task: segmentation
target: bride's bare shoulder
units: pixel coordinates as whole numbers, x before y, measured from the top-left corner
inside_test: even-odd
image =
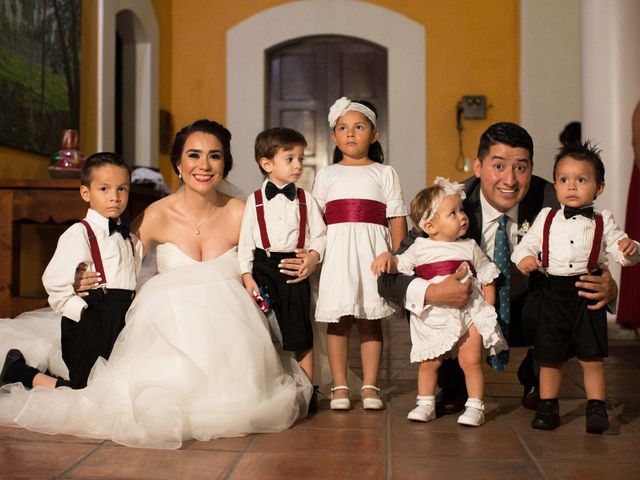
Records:
[[[236,197],[229,196],[225,194],[221,194],[221,198],[222,208],[224,208],[229,216],[234,217],[239,217],[241,218],[244,212],[245,205],[245,201],[242,200]]]
[[[154,229],[155,226],[162,225],[167,219],[171,211],[173,211],[175,203],[175,195],[169,195],[149,205],[135,220],[132,226],[137,230],[141,228],[146,229]]]

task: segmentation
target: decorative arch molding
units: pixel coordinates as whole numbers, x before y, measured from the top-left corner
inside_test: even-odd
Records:
[[[132,98],[135,102],[134,139],[135,148],[134,161],[135,165],[158,167],[159,130],[159,28],[151,0],[98,0],[98,70],[97,107],[98,111],[97,140],[97,150],[111,150],[115,149],[115,105],[116,75],[115,71],[117,18],[119,13],[126,12],[125,38],[127,54],[135,63],[135,93]]]
[[[227,124],[233,135],[234,154],[237,160],[231,175],[232,181],[249,193],[262,180],[253,160],[253,146],[255,135],[264,128],[265,83],[265,65],[264,52],[271,47],[300,37],[331,34],[361,38],[385,47],[388,51],[388,65],[389,145],[383,145],[390,164],[397,170],[407,200],[425,186],[426,178],[426,46],[424,26],[406,17],[385,8],[357,1],[331,0],[304,0],[270,8],[243,21],[227,31]],[[273,28],[284,24],[287,28]]]

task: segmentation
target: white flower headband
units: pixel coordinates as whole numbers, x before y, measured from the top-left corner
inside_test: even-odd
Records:
[[[328,115],[329,127],[333,129],[335,126],[339,117],[343,115],[348,111],[357,111],[363,114],[370,120],[374,127],[376,127],[376,114],[368,107],[360,103],[354,102],[343,96],[334,103],[331,107]]]
[[[425,211],[421,218],[418,226],[422,229],[424,229],[424,225],[428,222],[432,220],[440,204],[445,197],[452,195],[458,195],[463,201],[466,197],[464,190],[464,185],[456,182],[450,182],[449,180],[442,177],[436,177],[433,185],[442,188],[442,194],[435,198],[430,209]]]

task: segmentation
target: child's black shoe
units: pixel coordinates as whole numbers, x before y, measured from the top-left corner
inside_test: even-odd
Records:
[[[318,408],[318,402],[319,386],[315,385],[314,384],[313,389],[313,390],[308,409],[308,413],[313,414],[311,413],[316,413]]]
[[[601,400],[588,400],[586,410],[586,429],[587,433],[601,434],[609,428],[609,424],[605,402]]]
[[[536,429],[553,430],[560,426],[561,421],[560,420],[558,399],[541,399],[535,415],[531,423],[532,428]]]
[[[18,362],[24,363],[25,361],[24,357],[21,352],[17,349],[10,349],[7,354],[2,369],[0,373],[0,385],[4,385],[6,383],[13,383],[15,380],[8,374],[11,367]]]

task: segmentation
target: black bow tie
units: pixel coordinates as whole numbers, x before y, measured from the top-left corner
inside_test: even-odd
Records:
[[[568,206],[564,206],[564,215],[566,219],[568,219],[578,215],[581,215],[587,218],[594,218],[594,210],[593,206],[584,207],[580,208],[576,208]]]
[[[109,218],[109,236],[115,232],[119,232],[123,238],[128,239],[130,235],[130,228],[129,223],[122,221],[119,225],[116,220],[112,218]]]
[[[274,197],[279,194],[283,194],[291,201],[295,199],[296,195],[296,186],[292,183],[288,184],[282,188],[278,188],[276,185],[271,182],[267,182],[265,189],[265,193],[267,200],[271,200]]]

